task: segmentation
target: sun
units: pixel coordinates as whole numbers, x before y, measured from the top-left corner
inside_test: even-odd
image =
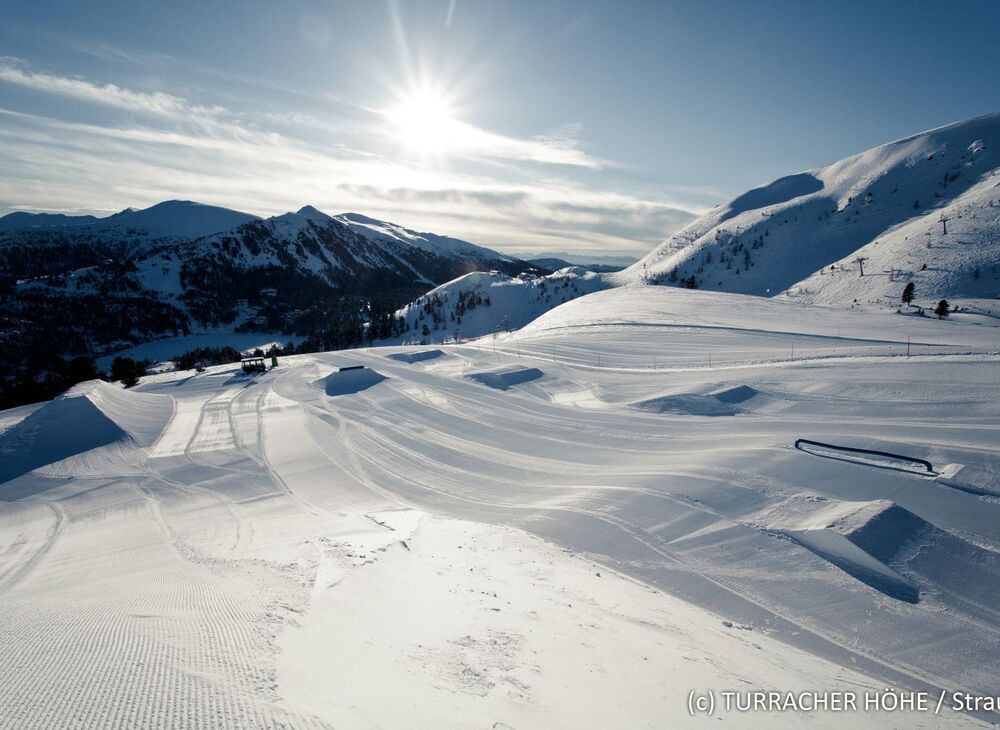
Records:
[[[418,91],[407,95],[388,111],[387,116],[393,130],[393,134],[402,145],[422,155],[436,155],[444,153],[457,144],[460,136],[461,125],[456,119],[446,99],[442,95],[427,91]]]

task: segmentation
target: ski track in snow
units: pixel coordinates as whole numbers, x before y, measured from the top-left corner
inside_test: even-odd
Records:
[[[814,456],[791,448],[796,437],[892,452],[995,474],[1000,468],[1000,362],[996,329],[920,322],[921,357],[898,357],[900,338],[876,344],[846,316],[843,338],[731,325],[650,327],[625,291],[596,295],[610,320],[595,326],[565,320],[473,346],[442,346],[434,359],[392,359],[388,348],[285,358],[276,371],[249,378],[231,366],[147,379],[138,390],[165,395],[162,433],[146,448],[123,442],[128,474],[89,469],[69,478],[30,472],[0,486],[0,727],[325,727],[329,725],[459,727],[472,718],[484,725],[569,726],[573,696],[597,696],[607,677],[632,676],[639,652],[654,652],[648,678],[620,686],[635,725],[684,720],[684,651],[703,660],[699,682],[731,682],[763,661],[770,668],[750,685],[779,689],[801,674],[828,689],[865,685],[991,691],[1000,670],[1000,502],[913,474]],[[555,633],[596,668],[566,693],[558,685],[560,649],[541,638]],[[322,380],[339,366],[364,364],[380,375],[357,392],[324,389]],[[767,726],[838,722],[837,714],[754,717]],[[410,604],[428,628],[405,633],[379,628],[407,622]],[[385,673],[402,683],[398,694],[359,683]],[[900,600],[884,587],[897,579],[920,595],[914,603]],[[753,651],[718,627],[722,618],[744,627]],[[688,366],[691,351],[718,351],[712,365]],[[617,582],[590,585],[593,560]],[[508,603],[483,603],[482,591],[511,592]],[[626,618],[647,599],[656,618]],[[672,306],[681,291],[646,292]],[[615,721],[590,708],[591,725]],[[28,412],[5,420],[4,438]],[[860,716],[851,721],[878,726],[885,718]],[[611,642],[575,631],[611,632]],[[667,630],[664,615],[687,617]],[[512,564],[504,544],[526,557]],[[935,720],[972,721],[954,714]]]

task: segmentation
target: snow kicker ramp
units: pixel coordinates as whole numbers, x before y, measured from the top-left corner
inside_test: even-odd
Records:
[[[711,417],[736,415],[745,412],[741,405],[760,395],[760,392],[750,386],[740,385],[716,393],[706,394],[686,393],[664,396],[643,400],[630,404],[633,409],[660,414],[706,416]]]
[[[367,367],[355,367],[335,371],[314,382],[329,396],[339,396],[353,394],[367,389],[385,380],[385,376]]]
[[[466,377],[489,387],[504,391],[514,386],[535,380],[543,376],[542,371],[536,368],[528,368],[514,367],[468,374]]]
[[[172,400],[168,397],[127,391],[102,381],[94,380],[79,384],[43,406],[0,436],[0,484],[39,468],[91,450],[115,444],[149,447],[163,430],[172,413]]]
[[[788,509],[777,519],[764,518],[756,525],[767,531],[788,537],[858,580],[890,597],[910,603],[920,602],[922,589],[947,592],[962,602],[971,613],[985,617],[994,616],[1000,596],[1000,554],[977,545],[935,525],[922,517],[887,499],[868,502],[825,502],[803,514],[794,515],[795,509]]]

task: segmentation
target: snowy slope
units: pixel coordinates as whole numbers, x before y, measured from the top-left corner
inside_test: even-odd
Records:
[[[932,310],[938,300],[997,299],[1000,295],[1000,176],[994,172],[966,191],[938,207],[898,225],[839,261],[801,281],[779,296],[810,303],[846,303],[858,299],[860,303],[883,303],[887,306],[898,306],[903,288],[909,283],[914,283],[913,303]],[[861,277],[857,257],[864,257],[865,277]]]
[[[933,130],[878,147],[827,166],[791,175],[745,193],[690,224],[612,280],[622,284],[655,283],[683,286],[692,279],[698,288],[770,296],[781,294],[810,302],[841,305],[881,300],[896,303],[906,282],[914,281],[918,298],[930,302],[941,298],[996,297],[1000,291],[1000,114],[993,114]],[[856,257],[865,257],[863,278]]]
[[[883,688],[993,692],[1000,665],[1000,488],[1000,339],[998,329],[961,316],[942,321],[665,287],[625,287],[578,297],[520,331],[469,345],[375,348],[285,358],[269,373],[246,377],[234,366],[152,376],[128,392],[90,383],[43,407],[0,414],[4,475],[0,485],[0,665],[17,669],[0,687],[0,714],[13,726],[184,725],[183,718],[208,717],[214,727],[653,727],[685,724],[691,689],[879,690]],[[743,727],[843,726],[844,714],[826,712],[739,713],[718,711],[715,718]],[[860,727],[976,726],[946,703],[940,715],[852,712],[849,722]],[[839,447],[873,448],[902,457],[878,460]],[[802,437],[834,446],[822,450],[795,443]],[[929,460],[934,472],[912,469],[913,458]],[[32,455],[11,470],[10,453]]]
[[[573,301],[547,312],[514,335],[513,340],[522,341],[551,333],[563,333],[610,325],[641,326],[649,330],[698,327],[715,330],[722,336],[732,331],[745,343],[752,332],[826,338],[832,347],[847,337],[874,346],[884,343],[904,343],[909,336],[913,345],[935,343],[958,347],[1000,347],[1000,320],[957,314],[944,321],[929,317],[904,317],[894,313],[846,311],[839,307],[807,306],[783,299],[771,299],[739,294],[659,288],[651,289],[627,287],[602,291]],[[637,338],[637,346],[650,346],[648,337]]]
[[[438,254],[446,252],[451,255],[463,257],[472,260],[501,260],[514,261],[513,257],[500,255],[495,251],[454,238],[423,232],[417,232],[395,224],[375,219],[356,213],[344,213],[334,218],[369,239],[385,243],[392,242]]]

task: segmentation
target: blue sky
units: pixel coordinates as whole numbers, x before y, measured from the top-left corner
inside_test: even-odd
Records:
[[[0,8],[0,214],[15,209],[105,213],[171,198],[192,199],[262,214],[280,213],[308,203],[333,213],[351,210],[513,251],[562,250],[641,254],[707,208],[776,177],[824,164],[897,137],[1000,109],[1000,2],[667,2],[385,2],[46,2],[13,0]]]

